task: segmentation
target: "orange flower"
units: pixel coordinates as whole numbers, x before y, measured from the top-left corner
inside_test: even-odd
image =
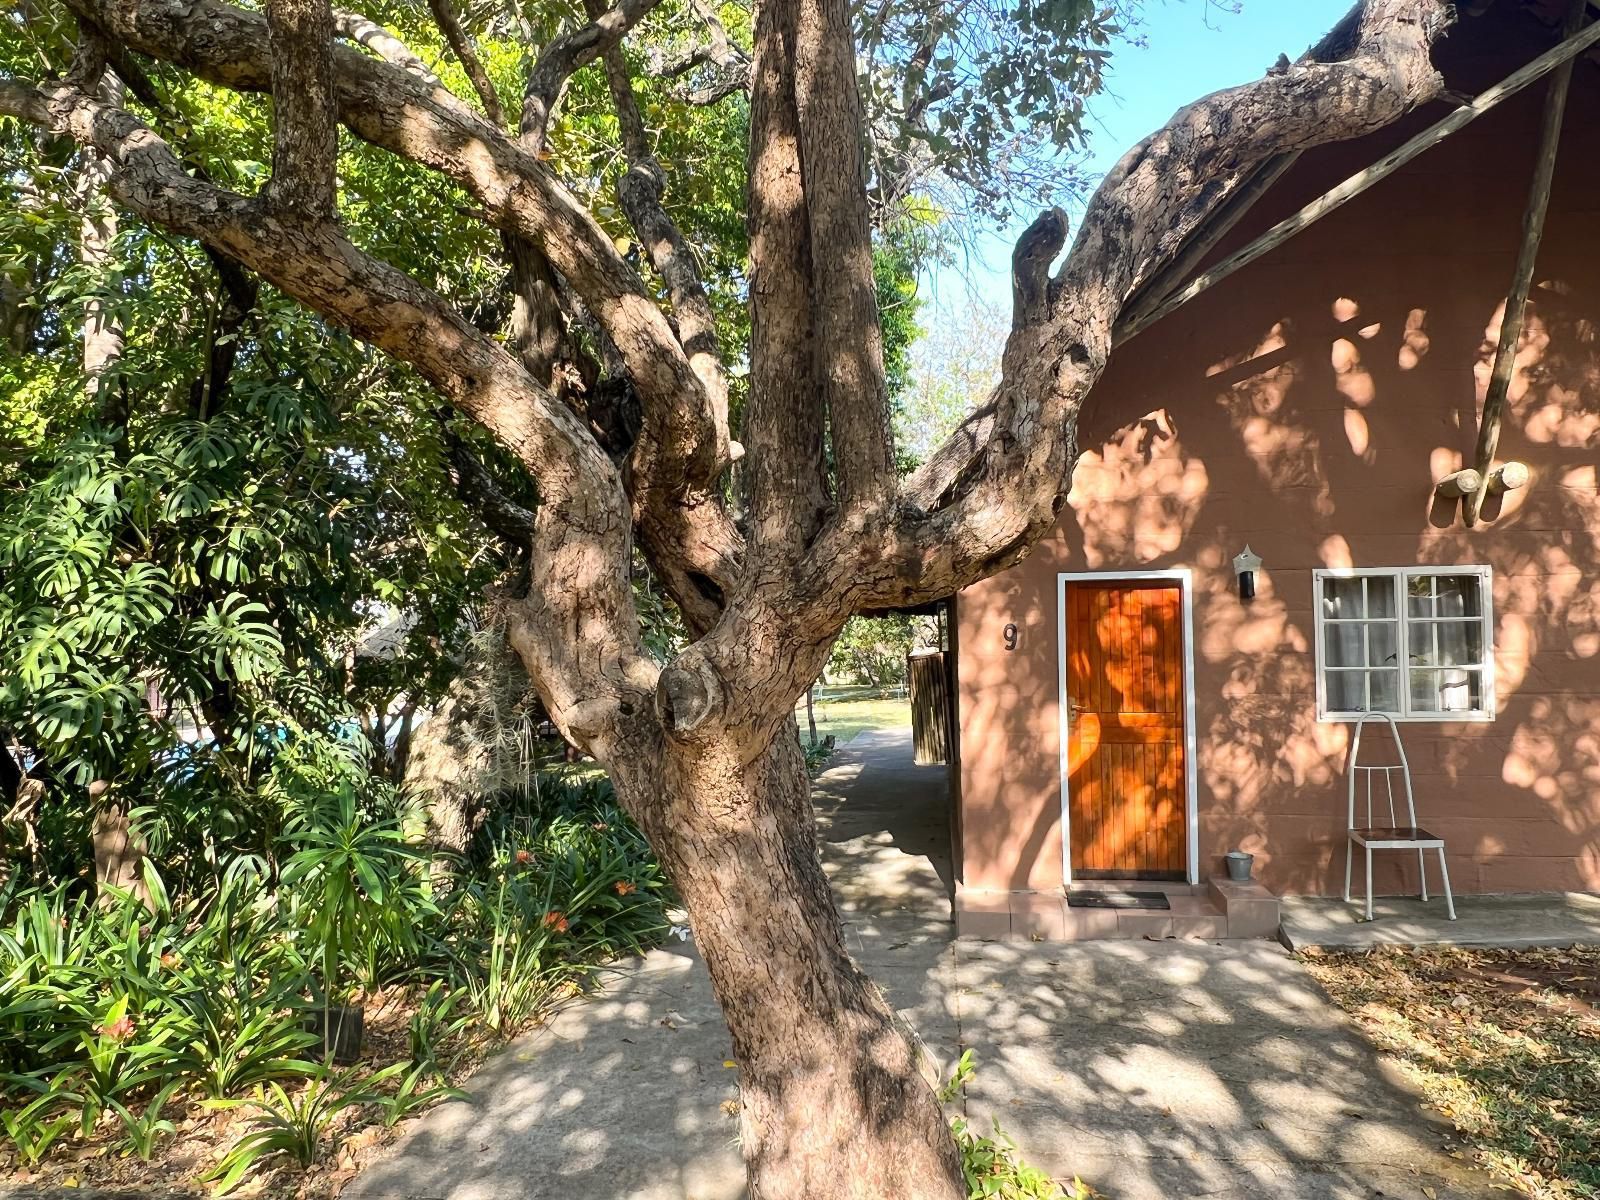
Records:
[[[159,965],[164,968],[171,969],[175,967],[178,963],[178,958],[173,952],[164,952],[159,957]]]
[[[635,884],[630,881],[624,880],[620,880],[614,883],[614,889],[619,896],[626,896],[635,892],[636,888]]]
[[[550,910],[545,913],[543,920],[546,927],[557,932],[567,932],[569,928],[569,923],[564,913],[558,910]]]
[[[591,828],[597,832],[604,832],[609,829],[609,825],[605,822],[601,822],[597,821],[592,824]]]
[[[514,859],[515,863],[519,865],[526,865],[531,864],[534,860],[534,856],[531,851],[524,849],[519,849],[515,852]]]
[[[123,1041],[132,1036],[136,1025],[131,1017],[125,1016],[98,1028],[97,1032],[116,1041]]]

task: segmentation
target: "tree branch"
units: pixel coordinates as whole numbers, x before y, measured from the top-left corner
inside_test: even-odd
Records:
[[[239,335],[257,302],[259,286],[255,278],[230,257],[206,245],[205,251],[217,274],[222,291],[213,317],[208,321],[209,331],[206,363],[202,374],[191,382],[189,397],[190,412],[203,421],[217,412],[225,400],[239,348]]]
[[[574,72],[597,59],[607,50],[619,44],[628,31],[656,7],[660,0],[621,0],[617,5],[591,20],[589,24],[559,36],[548,45],[530,70],[525,91],[520,124],[521,140],[524,148],[537,155],[543,152],[550,119],[568,80]]]
[[[743,431],[747,452],[743,474],[755,553],[789,561],[815,534],[828,504],[825,482],[823,413],[817,401],[816,362],[812,338],[811,231],[806,216],[797,113],[789,65],[793,57],[796,17],[791,4],[768,4],[760,6],[756,19],[748,177],[748,222],[750,245],[751,374]]]
[[[337,36],[365,47],[382,59],[406,70],[432,87],[442,87],[441,82],[422,60],[386,28],[358,13],[336,10],[334,14],[334,30]]]
[[[488,119],[497,127],[504,127],[505,115],[492,81],[482,63],[471,38],[464,28],[450,0],[427,0],[435,22],[464,70],[478,95]]]
[[[691,631],[701,634],[712,626],[734,581],[741,550],[715,488],[684,488],[671,473],[671,456],[661,454],[656,431],[647,427],[630,452],[628,478],[634,516],[649,564],[680,608]],[[713,420],[726,430],[729,419],[727,378],[717,341],[714,315],[692,251],[662,203],[665,175],[653,154],[619,43],[606,48],[601,56],[630,167],[618,184],[619,200],[652,265],[665,283],[677,326],[678,337],[709,402]],[[586,11],[598,23],[604,16],[600,0],[585,0]]]
[[[709,398],[715,420],[726,427],[728,419],[728,383],[717,340],[714,315],[692,251],[662,204],[665,175],[653,154],[619,45],[607,48],[601,56],[630,167],[618,185],[620,202],[648,257],[665,284],[678,328],[678,337]],[[598,22],[604,10],[598,0],[585,0],[585,8]]]
[[[445,174],[474,196],[495,228],[525,237],[538,247],[613,340],[636,386],[648,426],[653,426],[666,460],[660,470],[681,477],[691,486],[710,486],[729,461],[727,429],[716,421],[708,398],[664,315],[598,223],[544,168],[535,156],[505,136],[445,90],[431,87],[405,70],[341,45],[334,52],[336,96],[342,121],[353,133],[369,142]],[[133,6],[109,0],[67,0],[75,12],[87,15],[139,52],[183,66],[211,82],[240,91],[266,91],[271,74],[261,18],[215,0],[144,0]],[[612,9],[610,15],[646,8],[656,0],[634,0],[635,9]]]
[[[1445,0],[1367,0],[1348,58],[1335,64],[1304,61],[1256,82],[1208,96],[1180,110],[1165,127],[1128,152],[1102,183],[1086,212],[1081,233],[1039,307],[1031,301],[1007,344],[990,433],[971,455],[978,424],[965,426],[933,456],[941,466],[906,489],[900,514],[859,572],[851,604],[871,608],[936,599],[1018,560],[1052,525],[1071,485],[1078,410],[1109,358],[1114,324],[1128,298],[1184,246],[1194,231],[1231,191],[1214,183],[1244,176],[1275,155],[1369,134],[1437,95],[1442,83],[1430,60],[1431,46],[1453,20]],[[871,531],[839,520],[820,537],[804,569],[813,579],[837,575],[837,557],[872,539]],[[923,512],[918,503],[943,495],[942,507]]]
[[[333,98],[332,56],[334,24],[328,0],[267,0],[266,6],[274,115],[273,172],[266,191],[271,204],[303,213],[328,213],[334,209],[337,150],[337,116]]]
[[[489,530],[519,551],[526,552],[534,536],[535,524],[534,513],[509,497],[462,438],[451,428],[446,413],[439,415],[442,438],[453,473],[457,491],[464,503],[476,513]]]
[[[895,480],[862,146],[864,122],[857,79],[849,0],[800,0],[793,73],[804,181],[805,207],[810,229],[813,322],[821,394],[827,413],[841,505],[881,501],[890,494]]]

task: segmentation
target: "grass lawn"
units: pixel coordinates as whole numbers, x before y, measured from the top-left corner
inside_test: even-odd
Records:
[[[1384,949],[1367,953],[1307,954],[1307,967],[1380,1049],[1392,1056],[1430,1104],[1456,1127],[1465,1150],[1494,1175],[1539,1200],[1593,1200],[1600,1197],[1600,947],[1568,950],[1484,951]]]
[[[908,728],[911,720],[909,700],[904,697],[885,696],[880,690],[867,687],[830,687],[818,689],[815,711],[819,739],[832,734],[841,747],[863,731],[896,728]],[[809,735],[803,695],[795,711],[803,741]]]

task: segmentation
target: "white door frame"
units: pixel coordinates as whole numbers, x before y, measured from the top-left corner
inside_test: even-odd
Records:
[[[1121,582],[1168,581],[1180,584],[1184,683],[1187,881],[1192,885],[1199,883],[1197,811],[1197,744],[1194,675],[1194,636],[1192,572],[1188,567],[1156,570],[1061,572],[1057,575],[1058,712],[1060,752],[1059,757],[1063,879],[1068,884],[1072,883],[1069,794],[1069,738],[1067,692],[1068,626],[1065,606],[1067,585],[1072,582]]]

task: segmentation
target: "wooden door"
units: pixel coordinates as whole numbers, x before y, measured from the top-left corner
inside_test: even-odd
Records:
[[[1071,865],[1074,878],[1184,879],[1187,863],[1182,602],[1180,585],[1163,581],[1068,584],[1066,595],[1068,742],[1068,798]]]

